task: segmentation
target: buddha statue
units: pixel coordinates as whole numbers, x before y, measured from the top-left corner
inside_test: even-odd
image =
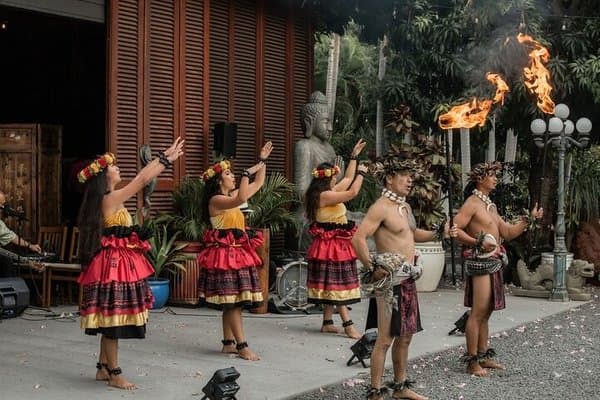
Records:
[[[300,113],[301,123],[305,138],[297,141],[294,150],[294,181],[301,196],[303,196],[311,181],[311,171],[318,165],[324,162],[334,163],[336,156],[335,150],[330,143],[331,133],[328,127],[329,115],[327,100],[324,94],[319,91],[315,91],[310,97],[309,102],[303,106]]]

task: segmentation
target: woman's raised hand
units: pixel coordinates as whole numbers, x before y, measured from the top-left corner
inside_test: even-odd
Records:
[[[273,149],[273,146],[271,141],[267,141],[261,149],[259,156],[260,161],[264,161],[268,158],[271,153]]]
[[[181,139],[181,137],[178,137],[174,142],[168,149],[164,151],[164,154],[170,162],[177,160],[180,156],[184,154],[183,147],[185,140]]]
[[[360,138],[355,145],[351,154],[351,157],[357,157],[362,151],[366,145],[366,142],[361,138]]]

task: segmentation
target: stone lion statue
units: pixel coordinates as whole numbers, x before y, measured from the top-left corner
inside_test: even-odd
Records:
[[[544,291],[549,293],[553,286],[554,272],[554,266],[552,261],[548,262],[544,262],[534,271],[529,270],[523,260],[519,260],[517,264],[517,272],[523,289],[534,291]],[[590,278],[594,276],[594,265],[584,260],[574,259],[570,267],[567,272],[566,283],[567,289],[569,296],[572,300],[590,300],[590,294],[585,292],[583,288],[586,278]]]

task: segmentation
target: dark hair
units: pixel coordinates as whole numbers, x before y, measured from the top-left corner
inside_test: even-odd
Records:
[[[205,182],[205,187],[203,192],[202,201],[201,220],[210,226],[209,202],[212,197],[220,193],[220,185],[219,187],[220,179],[220,175],[216,175],[210,179]]]
[[[100,250],[100,246],[103,228],[103,221],[104,217],[102,209],[102,203],[104,196],[107,192],[108,186],[106,174],[103,171],[95,176],[90,178],[86,183],[82,202],[79,211],[78,222],[78,226],[80,233],[79,237],[78,250],[79,259],[83,269],[85,269],[96,253]]]
[[[334,177],[324,178],[314,178],[314,176],[308,187],[305,194],[305,206],[307,219],[312,222],[316,220],[316,213],[319,206],[320,197],[321,193],[330,189],[331,179]],[[326,169],[333,168],[333,165],[327,162],[318,165],[317,169]]]
[[[464,200],[466,201],[468,197],[470,197],[471,196],[473,191],[476,187],[476,182],[472,180],[470,180],[465,187],[464,191],[463,192]]]

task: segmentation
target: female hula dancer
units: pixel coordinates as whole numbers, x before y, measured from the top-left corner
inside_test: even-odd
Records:
[[[261,149],[258,163],[242,172],[238,189],[229,161],[218,162],[206,170],[203,175],[205,185],[203,203],[203,220],[212,227],[205,232],[203,239],[205,247],[198,257],[198,262],[201,267],[198,287],[200,295],[210,307],[222,310],[223,347],[222,353],[237,353],[242,358],[248,360],[258,360],[259,356],[250,350],[246,341],[242,321],[242,307],[257,307],[263,300],[257,268],[262,262],[255,250],[264,241],[260,231],[246,230],[244,215],[239,207],[257,192],[264,183],[266,174],[266,161],[272,150],[272,142],[267,142]],[[250,179],[254,174],[255,178],[251,184]]]
[[[80,230],[79,253],[82,271],[78,281],[83,287],[83,301],[80,309],[81,325],[87,335],[101,334],[99,358],[97,365],[96,380],[108,380],[108,385],[127,390],[136,389],[135,385],[121,375],[122,371],[118,366],[118,339],[144,338],[148,313],[153,301],[153,297],[145,279],[155,272],[143,254],[151,248],[146,240],[151,233],[133,225],[131,216],[123,204],[182,155],[184,141],[179,138],[170,147],[142,169],[130,183],[119,189],[115,189],[121,178],[115,155],[107,152],[77,174],[79,181],[85,184],[84,197],[80,208],[78,225]]]
[[[320,164],[312,173],[313,178],[306,192],[306,215],[311,224],[309,231],[313,239],[307,251],[308,269],[307,285],[308,289],[308,302],[315,304],[323,304],[324,310],[321,332],[339,333],[333,322],[333,307],[336,306],[342,319],[342,325],[347,336],[357,339],[361,337],[350,318],[346,305],[359,302],[361,297],[360,287],[356,261],[357,257],[351,243],[352,236],[356,229],[354,222],[347,220],[345,203],[358,195],[368,166],[361,165],[357,167],[357,158],[366,144],[361,138],[354,146],[344,177],[336,184],[336,176],[340,171],[338,166],[327,163]]]

